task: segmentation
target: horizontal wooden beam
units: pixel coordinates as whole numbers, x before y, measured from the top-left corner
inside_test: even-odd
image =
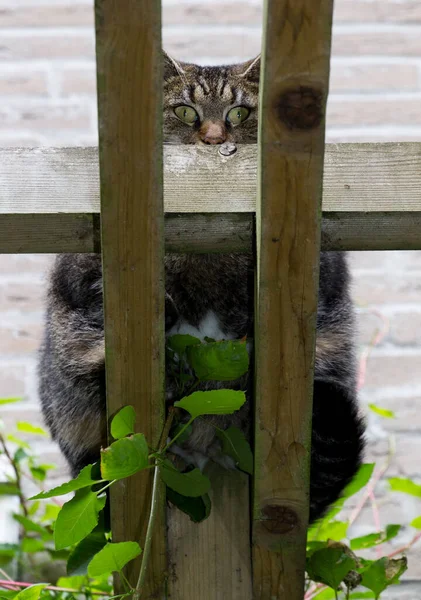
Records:
[[[391,143],[387,144],[332,144],[326,146],[323,197],[322,248],[326,250],[372,250],[421,249],[421,143]],[[99,182],[97,149],[92,148],[59,148],[55,149],[0,149],[0,253],[99,252]],[[166,250],[173,252],[236,252],[249,250],[252,246],[256,191],[257,147],[253,145],[240,146],[235,154],[229,157],[221,156],[217,147],[164,146],[164,189],[166,220]]]

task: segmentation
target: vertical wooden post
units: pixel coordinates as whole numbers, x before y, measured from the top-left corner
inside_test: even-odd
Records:
[[[312,392],[320,239],[321,198],[324,145],[324,117],[328,86],[332,7],[333,0],[266,0],[260,106],[259,196],[257,214],[257,241],[258,259],[256,326],[256,392],[255,451],[256,461],[254,501],[253,554],[254,599],[302,600],[304,587],[305,549],[309,494],[309,457],[311,441]]]
[[[144,433],[150,445],[157,446],[164,415],[164,283],[163,260],[164,253],[162,171],[162,136],[161,13],[159,0],[96,0],[97,70],[99,117],[102,239],[106,336],[106,380],[109,417],[125,404],[134,405],[137,416],[137,430]],[[151,472],[128,478],[111,489],[111,513],[113,541],[136,540],[142,545],[151,501]],[[162,499],[156,524],[147,583],[142,598],[163,598],[166,564],[165,545],[164,503]],[[131,584],[135,585],[139,564],[134,560],[126,571]]]

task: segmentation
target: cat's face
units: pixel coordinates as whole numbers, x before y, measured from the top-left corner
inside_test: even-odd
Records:
[[[257,114],[260,61],[258,59],[237,65],[218,67],[206,67],[176,62],[164,54],[164,96],[163,119],[164,142],[175,144],[221,144],[228,141],[236,143],[255,143],[257,139]]]

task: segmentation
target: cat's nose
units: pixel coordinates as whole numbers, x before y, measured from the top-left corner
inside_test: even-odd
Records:
[[[227,137],[227,132],[225,126],[223,122],[215,122],[205,121],[201,127],[199,132],[201,141],[206,144],[210,144],[214,145],[218,144],[222,144],[226,141]]]

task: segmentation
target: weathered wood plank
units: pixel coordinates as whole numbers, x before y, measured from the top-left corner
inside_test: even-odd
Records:
[[[164,237],[162,169],[162,135],[161,8],[158,0],[95,0],[97,71],[100,144],[101,199],[105,320],[107,409],[109,417],[127,403],[136,407],[137,430],[144,433],[151,447],[157,447],[162,430],[164,415]],[[152,472],[148,471],[117,483],[111,489],[111,517],[113,541],[136,540],[143,546],[151,503]],[[142,590],[142,599],[161,598],[164,594],[166,574],[165,519],[163,490],[160,484],[161,492],[145,586]],[[131,585],[136,585],[139,569],[139,559],[129,563],[126,573]]]
[[[211,477],[212,487],[211,493],[212,509],[210,517],[201,524],[193,524],[188,517],[171,508],[167,511],[169,528],[168,535],[170,568],[169,591],[168,597],[172,600],[219,600],[223,599],[238,600],[252,600],[250,530],[249,513],[249,477],[243,473],[225,471],[215,465],[207,474]]]
[[[323,193],[323,211],[359,212],[421,211],[421,143],[380,143],[376,144],[332,144],[326,145]],[[13,149],[0,149],[0,213],[90,213],[99,212],[98,154],[95,148]],[[221,157],[216,147],[178,146],[164,146],[164,179],[165,211],[176,213],[205,212],[254,212],[257,186],[257,145],[242,145],[232,157]]]
[[[324,115],[327,96],[333,0],[266,0],[259,110],[259,180],[256,218],[257,252],[256,318],[255,464],[253,518],[253,579],[255,600],[303,600],[308,515],[313,373],[320,239],[322,182],[324,149]]]
[[[100,252],[100,227],[98,214],[28,214],[4,215],[0,214],[0,254],[23,253]],[[336,212],[324,212],[322,220],[322,250],[421,250],[421,211],[416,212],[360,213]],[[254,213],[180,214],[168,213],[165,217],[165,251],[178,253],[187,252],[198,253],[209,252],[251,252],[254,244]]]

